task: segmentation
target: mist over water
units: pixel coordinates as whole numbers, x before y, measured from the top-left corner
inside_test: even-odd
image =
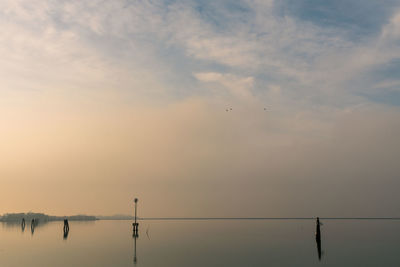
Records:
[[[400,222],[396,220],[321,220],[321,259],[319,259],[318,248],[315,237],[315,220],[245,220],[169,221],[158,220],[156,221],[140,221],[139,237],[135,239],[132,235],[132,221],[124,221],[70,222],[69,235],[65,239],[63,233],[63,222],[51,222],[37,226],[32,234],[28,226],[23,232],[20,225],[0,223],[0,266],[131,266],[320,266],[397,266],[400,262],[400,256],[397,250],[400,239]]]

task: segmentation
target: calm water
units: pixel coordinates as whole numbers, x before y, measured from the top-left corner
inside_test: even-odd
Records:
[[[392,220],[322,220],[322,259],[318,261],[317,245],[315,239],[315,222],[311,220],[278,220],[244,221],[226,220],[222,221],[140,221],[139,237],[136,241],[136,263],[134,263],[135,240],[132,236],[131,221],[70,222],[70,230],[67,240],[63,238],[63,222],[53,222],[37,226],[32,235],[29,222],[24,232],[20,226],[0,223],[0,266],[115,266],[263,266],[400,266],[400,221]]]

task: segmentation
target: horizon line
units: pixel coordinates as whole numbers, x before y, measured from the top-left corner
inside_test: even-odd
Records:
[[[318,217],[146,217],[138,217],[137,220],[314,220]],[[330,220],[400,220],[400,217],[319,217],[319,219]]]

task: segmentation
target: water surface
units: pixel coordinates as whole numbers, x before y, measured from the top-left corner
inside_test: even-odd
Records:
[[[63,222],[52,222],[38,225],[32,233],[29,222],[23,232],[19,224],[0,223],[0,266],[28,266],[32,267],[43,266],[190,266],[317,266],[400,266],[400,220],[322,220],[322,255],[319,261],[315,236],[315,222],[311,220],[217,220],[195,221],[158,221],[140,221],[139,237],[135,239],[132,235],[132,222],[124,221],[70,222],[70,231],[65,238],[63,232]],[[135,260],[135,242],[136,244],[136,263]]]

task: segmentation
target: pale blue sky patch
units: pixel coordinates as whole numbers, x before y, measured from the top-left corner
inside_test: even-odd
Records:
[[[373,101],[373,102],[382,104],[387,105],[400,106],[400,92],[399,87],[400,89],[400,84],[398,84],[396,90],[383,90],[379,92],[376,92],[368,94],[364,94],[363,96],[367,98],[369,101]]]
[[[329,0],[325,1],[313,0],[285,0],[276,2],[277,11],[284,15],[292,15],[302,20],[309,21],[317,25],[324,27],[340,28],[345,34],[346,38],[354,40],[362,40],[366,37],[379,34],[382,27],[388,22],[390,18],[396,11],[400,5],[399,1],[393,0],[355,0],[351,1],[343,0]]]

